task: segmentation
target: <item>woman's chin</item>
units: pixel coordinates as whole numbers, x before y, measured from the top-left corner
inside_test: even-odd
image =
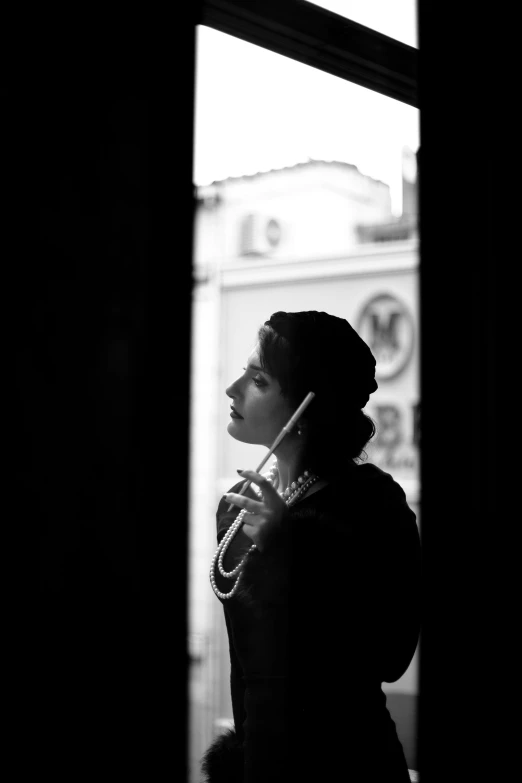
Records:
[[[229,422],[227,426],[227,432],[235,439],[241,442],[248,443],[256,443],[256,441],[252,441],[248,436],[243,427],[241,426],[243,421],[242,419],[234,419],[232,418]]]
[[[241,437],[240,429],[238,426],[238,421],[242,421],[237,419],[231,419],[227,426],[227,432],[234,438],[242,442],[245,438]]]

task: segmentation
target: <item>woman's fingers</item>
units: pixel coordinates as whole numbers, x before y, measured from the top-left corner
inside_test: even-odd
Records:
[[[259,551],[263,552],[279,529],[286,510],[286,505],[268,479],[253,470],[238,471],[240,475],[259,487],[262,493],[263,502],[259,502],[243,496],[228,492],[226,498],[235,503],[237,499],[240,506],[252,512],[258,516],[246,516],[244,520],[243,529],[245,533],[256,545]]]
[[[270,481],[262,475],[254,471],[248,470],[240,471],[240,475],[251,481],[259,487],[263,494],[264,501],[273,500],[281,501],[280,497]]]
[[[252,513],[257,514],[261,512],[263,508],[263,503],[254,500],[248,497],[234,493],[226,493],[222,496],[227,502],[235,505]]]

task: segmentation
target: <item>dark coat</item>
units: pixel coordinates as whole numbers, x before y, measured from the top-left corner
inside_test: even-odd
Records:
[[[329,781],[345,780],[409,781],[407,766],[381,685],[399,679],[409,666],[417,644],[420,626],[420,541],[414,513],[409,508],[402,488],[387,474],[370,463],[349,467],[342,481],[334,482],[292,506],[284,529],[268,550],[252,553],[246,561],[237,595],[223,603],[229,641],[231,668],[231,692],[235,729],[216,739],[203,758],[203,769],[210,783],[254,783],[313,779]],[[225,555],[225,569],[230,571],[253,542],[240,530]],[[222,499],[217,512],[219,541],[237,514],[237,508],[228,515],[226,502]],[[233,582],[215,574],[219,590],[230,591]],[[230,490],[239,491],[240,483]]]

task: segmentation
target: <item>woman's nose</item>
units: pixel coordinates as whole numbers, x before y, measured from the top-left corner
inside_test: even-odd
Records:
[[[226,388],[226,395],[231,398],[233,399],[235,395],[234,396],[234,392],[235,382],[230,385],[230,386]]]
[[[238,379],[236,379],[233,383],[228,386],[226,390],[226,395],[233,399],[237,397],[239,393],[238,383]]]

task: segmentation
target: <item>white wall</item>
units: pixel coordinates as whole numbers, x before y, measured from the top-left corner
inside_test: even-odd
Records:
[[[201,189],[202,194],[218,193],[220,200],[214,209],[201,207],[198,212],[199,221],[197,257],[203,265],[219,253],[223,263],[237,260],[240,253],[241,225],[245,217],[250,214],[274,218],[280,223],[282,231],[279,244],[267,253],[267,257],[280,261],[310,257],[317,259],[342,254],[354,249],[358,241],[355,228],[358,223],[374,223],[389,220],[391,216],[389,186],[360,174],[356,168],[343,164],[315,162],[279,171],[269,172],[248,177],[227,180]],[[219,220],[219,238],[216,232],[216,219]]]

